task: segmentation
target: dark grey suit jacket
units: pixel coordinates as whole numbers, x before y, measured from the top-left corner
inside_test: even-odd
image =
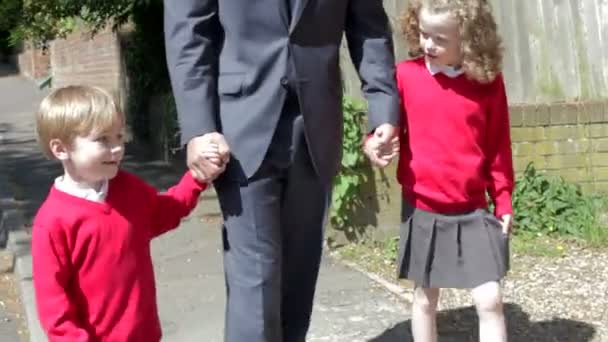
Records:
[[[342,89],[339,65],[339,47],[344,32],[351,56],[362,80],[364,94],[369,104],[369,126],[371,130],[383,123],[397,124],[399,119],[399,101],[395,85],[393,46],[389,24],[381,0],[292,0],[293,6],[289,14],[286,0],[164,0],[165,12],[165,34],[168,64],[180,122],[182,142],[186,143],[195,136],[214,131],[223,133],[234,155],[240,162],[246,176],[251,176],[262,162],[274,132],[287,93],[285,85],[291,85],[297,92],[313,163],[321,179],[328,184],[339,169],[341,150],[342,114],[341,104]]]

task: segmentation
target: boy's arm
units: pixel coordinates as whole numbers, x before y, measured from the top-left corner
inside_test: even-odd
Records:
[[[151,220],[152,238],[177,227],[183,218],[190,214],[197,204],[200,193],[206,189],[209,184],[196,181],[189,170],[181,179],[178,184],[170,188],[165,193],[158,193],[154,188],[150,187],[151,194],[153,198],[152,203],[152,216]]]
[[[81,325],[77,318],[77,309],[67,293],[68,285],[72,274],[70,260],[65,238],[58,229],[44,226],[34,226],[32,240],[32,252],[33,280],[38,313],[41,324],[50,342],[82,342],[91,340],[89,334]]]
[[[490,196],[495,206],[495,216],[500,217],[507,214],[512,214],[512,196],[514,185],[514,179],[508,105],[504,83],[502,75],[498,75],[496,80],[491,84],[492,90],[487,122],[488,128],[486,135],[486,154],[489,176],[490,176],[488,190]]]

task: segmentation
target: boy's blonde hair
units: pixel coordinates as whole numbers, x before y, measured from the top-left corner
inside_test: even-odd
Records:
[[[71,144],[76,137],[87,135],[93,132],[104,132],[117,123],[124,124],[124,116],[117,104],[109,93],[101,88],[91,86],[73,85],[56,89],[43,99],[36,114],[36,127],[39,145],[46,157],[53,159],[54,157],[49,145],[51,140],[58,139],[67,144]]]
[[[409,0],[408,6],[400,18],[401,29],[408,44],[410,56],[415,57],[422,55],[423,51],[420,45],[419,12],[423,8],[431,13],[452,13],[459,22],[461,41],[461,50],[463,58],[463,69],[468,78],[484,83],[492,82],[501,71],[503,55],[501,39],[498,34],[496,25],[488,0]]]

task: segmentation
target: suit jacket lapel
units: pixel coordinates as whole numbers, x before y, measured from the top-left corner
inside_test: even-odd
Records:
[[[289,28],[290,24],[290,13],[288,13],[288,7],[286,1],[290,1],[288,0],[278,0],[278,5],[281,18],[281,19],[283,23],[286,28]]]
[[[292,16],[289,30],[290,34],[295,28],[301,18],[302,15],[305,9],[308,4],[309,0],[296,0],[294,6],[292,10]]]

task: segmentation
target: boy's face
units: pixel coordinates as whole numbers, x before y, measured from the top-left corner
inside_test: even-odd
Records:
[[[124,128],[122,124],[117,123],[105,132],[91,132],[85,136],[77,136],[74,140],[71,145],[66,147],[66,152],[67,160],[64,160],[64,165],[70,169],[71,176],[77,181],[92,184],[105,180],[113,178],[117,173],[119,166],[124,154]]]
[[[452,16],[449,12],[437,13],[432,13],[423,7],[420,11],[419,16],[420,44],[427,59],[433,64],[437,66],[459,66],[461,62],[460,40],[459,25],[458,20]]]

